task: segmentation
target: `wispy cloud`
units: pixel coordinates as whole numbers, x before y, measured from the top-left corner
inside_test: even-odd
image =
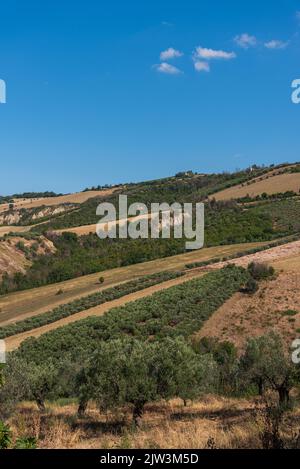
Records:
[[[202,61],[195,61],[194,63],[194,67],[196,71],[201,72],[208,72],[210,71],[210,67],[209,63]]]
[[[181,70],[176,67],[165,62],[163,62],[161,63],[153,66],[155,67],[158,72],[173,75],[175,75],[183,73]]]
[[[216,50],[208,48],[204,48],[199,46],[195,50],[193,56],[195,62],[199,59],[203,59],[207,60],[218,59],[228,60],[233,59],[237,56],[234,52],[228,52],[221,50]]]
[[[169,60],[175,58],[180,57],[184,54],[182,52],[171,47],[165,50],[160,53],[160,60],[165,61],[165,60]]]
[[[290,43],[279,40],[272,40],[270,41],[265,43],[264,46],[268,49],[273,49],[271,50],[280,49],[285,49],[288,45]]]
[[[255,36],[252,36],[247,33],[244,33],[240,35],[237,35],[234,39],[237,45],[245,49],[247,49],[250,47],[255,47],[257,44],[257,40]]]
[[[297,11],[296,13],[296,17],[299,22],[300,22],[300,11]]]

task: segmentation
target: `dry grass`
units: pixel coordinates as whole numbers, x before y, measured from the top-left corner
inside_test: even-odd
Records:
[[[20,233],[29,231],[30,230],[32,226],[17,226],[12,225],[8,226],[0,226],[0,237],[1,237],[11,232],[15,233],[20,232]]]
[[[144,416],[138,429],[132,428],[131,417],[131,412],[129,408],[122,409],[117,413],[101,414],[94,403],[90,404],[85,416],[81,419],[76,416],[77,407],[75,403],[62,406],[48,404],[46,413],[40,415],[34,403],[25,403],[21,404],[9,422],[13,432],[14,439],[24,435],[33,436],[37,439],[39,448],[105,449],[154,449],[158,448],[179,449],[204,449],[208,448],[233,449],[262,448],[260,433],[263,428],[263,422],[258,416],[258,410],[262,410],[262,404],[255,399],[238,399],[207,395],[201,401],[189,403],[185,408],[181,400],[175,399],[169,402],[160,402],[148,404],[145,408]],[[286,419],[281,428],[281,434],[287,442],[299,429],[300,421],[300,410],[298,406],[293,411],[287,414]]]
[[[272,176],[267,179],[264,176],[263,180],[256,179],[255,182],[249,185],[246,184],[242,185],[238,185],[224,190],[212,195],[216,200],[226,200],[240,198],[247,196],[249,194],[250,197],[254,197],[261,194],[265,192],[268,194],[273,194],[281,192],[292,191],[298,193],[300,189],[300,173],[287,173],[273,176]]]
[[[198,337],[217,337],[221,340],[228,340],[236,344],[238,348],[242,349],[249,337],[262,335],[271,330],[275,331],[283,337],[287,349],[290,349],[291,344],[298,334],[297,332],[300,328],[300,297],[299,293],[300,279],[300,270],[297,272],[280,272],[278,276],[275,280],[261,282],[259,291],[252,295],[246,295],[241,293],[237,293],[220,307],[205,323],[202,328],[197,334]],[[290,310],[298,313],[292,316],[285,313]]]
[[[31,260],[27,258],[25,252],[20,248],[19,243],[21,243],[26,248],[30,250],[33,245],[37,245],[36,252],[39,255],[44,255],[47,253],[52,253],[56,250],[52,242],[43,236],[40,236],[37,242],[33,239],[25,239],[18,236],[16,236],[1,240],[0,245],[0,282],[3,274],[6,273],[12,275],[18,272],[25,273],[27,268],[32,264]]]
[[[193,403],[184,408],[181,400],[174,400],[169,403],[157,403],[146,405],[146,411],[139,429],[135,430],[131,427],[129,409],[125,409],[119,415],[107,414],[100,414],[94,405],[90,406],[85,417],[81,419],[76,419],[76,405],[70,405],[62,407],[50,405],[47,414],[41,416],[33,404],[23,404],[11,421],[14,438],[26,434],[37,438],[39,448],[101,448],[105,449],[112,448],[189,448],[194,449],[207,447],[208,440],[213,441],[215,446],[219,448],[252,448],[261,446],[258,435],[259,431],[253,415],[254,401],[207,396],[200,402]]]

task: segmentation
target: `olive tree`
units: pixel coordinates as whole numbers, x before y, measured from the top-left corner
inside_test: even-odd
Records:
[[[173,339],[169,338],[149,343],[127,338],[123,338],[100,343],[98,349],[91,358],[88,366],[82,369],[77,378],[78,382],[79,412],[83,411],[89,399],[95,399],[103,409],[113,409],[127,405],[131,405],[133,414],[133,421],[136,425],[143,414],[146,403],[160,399],[169,399],[173,397],[180,397],[185,400],[195,397],[208,388],[214,374],[214,362],[206,356],[201,359],[186,343],[183,339]]]
[[[293,364],[291,358],[285,353],[281,337],[272,332],[264,336],[250,339],[247,344],[245,352],[241,358],[240,363],[241,376],[245,383],[253,383],[257,386],[259,394],[263,394],[264,389],[271,389],[277,392],[280,405],[288,405],[290,398],[290,391],[296,382],[299,375],[299,368]]]

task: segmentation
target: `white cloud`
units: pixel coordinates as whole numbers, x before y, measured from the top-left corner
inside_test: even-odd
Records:
[[[178,57],[180,57],[184,54],[178,50],[177,50],[173,48],[169,48],[160,53],[160,60],[165,61],[165,60],[169,60]]]
[[[203,48],[199,46],[195,50],[193,56],[195,62],[199,59],[204,59],[208,60],[215,59],[221,59],[228,60],[232,59],[236,57],[236,54],[233,52],[226,52],[222,50],[215,50],[207,48]]]
[[[244,34],[238,35],[234,38],[234,40],[236,43],[236,44],[245,49],[248,49],[249,47],[253,47],[257,45],[257,40],[255,36],[252,36],[247,33],[242,33]]]
[[[202,61],[195,61],[194,66],[195,70],[199,72],[208,72],[210,71],[210,67],[209,63]]]
[[[178,68],[165,62],[163,62],[154,66],[158,72],[168,74],[174,75],[182,73]]]
[[[296,17],[300,22],[300,11],[297,11],[296,13]]]
[[[270,41],[265,43],[264,46],[268,49],[284,49],[288,46],[288,42],[284,42],[280,40],[272,40]]]

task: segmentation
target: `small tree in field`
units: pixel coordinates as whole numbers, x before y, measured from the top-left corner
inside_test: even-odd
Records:
[[[138,341],[117,339],[112,341],[101,343],[97,351],[93,356],[86,371],[82,371],[80,375],[81,379],[81,385],[79,391],[80,398],[82,403],[91,398],[95,398],[103,409],[113,409],[129,404],[133,407],[133,420],[136,425],[139,419],[142,415],[145,404],[150,401],[155,400],[157,396],[155,382],[149,374],[151,355],[148,345]]]

